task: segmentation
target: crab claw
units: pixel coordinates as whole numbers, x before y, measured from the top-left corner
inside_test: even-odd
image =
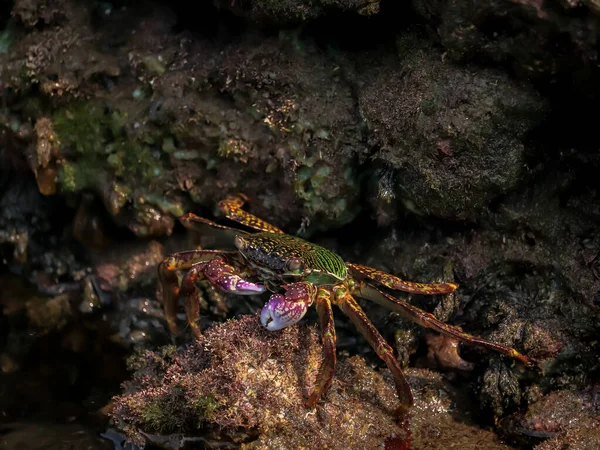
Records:
[[[280,294],[273,294],[263,308],[260,317],[262,325],[270,331],[277,331],[294,324],[301,320],[313,302],[316,294],[316,289],[313,284],[305,282],[301,282],[283,286],[286,291],[285,296]]]
[[[235,273],[235,269],[223,260],[215,259],[208,263],[204,270],[205,277],[214,285],[226,292],[233,293],[237,295],[248,295],[259,294],[265,292],[266,288],[262,285],[251,282],[245,280]]]

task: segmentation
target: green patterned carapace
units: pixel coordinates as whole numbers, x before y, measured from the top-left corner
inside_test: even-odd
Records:
[[[245,259],[255,267],[260,269],[263,273],[267,273],[276,278],[280,276],[301,279],[319,285],[332,285],[346,279],[347,275],[347,268],[342,258],[338,255],[327,249],[294,236],[265,232],[261,232],[237,237],[235,243],[238,249]]]

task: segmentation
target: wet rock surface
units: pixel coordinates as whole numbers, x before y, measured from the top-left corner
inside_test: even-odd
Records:
[[[385,412],[393,410],[394,394],[389,387],[381,394],[366,400],[367,387],[382,384],[382,380],[365,374],[364,361],[356,374],[351,363],[340,365],[340,374],[347,374],[338,384],[354,386],[350,393],[339,387],[332,392],[334,400],[326,403],[323,411],[307,410],[303,405],[303,400],[312,389],[321,358],[317,334],[311,329],[294,327],[276,335],[258,327],[258,315],[244,317],[207,330],[204,339],[175,354],[175,348],[164,348],[158,353],[146,353],[133,357],[129,366],[136,369],[132,382],[125,384],[125,394],[115,399],[112,415],[119,428],[129,431],[130,437],[137,441],[144,436],[139,431],[151,433],[196,432],[207,426],[213,429],[213,438],[227,441],[237,433],[243,448],[343,448],[357,443],[370,449],[397,432],[394,422]],[[355,405],[354,414],[348,412],[347,404]],[[323,426],[323,419],[331,426]]]
[[[129,366],[134,372],[132,380],[124,385],[124,394],[114,399],[111,415],[116,425],[127,432],[130,439],[139,444],[147,442],[166,448],[174,442],[193,441],[194,435],[209,436],[214,446],[230,443],[232,447],[250,449],[323,448],[331,449],[356,448],[391,448],[444,449],[449,441],[463,449],[508,449],[493,432],[478,429],[466,412],[468,401],[463,390],[444,381],[441,376],[425,369],[408,370],[409,381],[417,397],[416,404],[409,417],[399,421],[392,415],[396,405],[395,391],[388,375],[375,372],[359,357],[350,357],[339,362],[331,389],[315,409],[306,409],[302,403],[311,391],[322,358],[315,327],[293,326],[275,335],[257,326],[259,316],[253,315],[234,320],[207,330],[202,340],[179,350],[169,347],[136,355],[130,359]],[[176,437],[173,432],[182,433],[186,438]]]
[[[595,118],[585,107],[597,104],[598,8],[595,1],[413,1],[411,6],[383,0],[274,2],[266,0],[199,2],[200,12],[182,4],[50,0],[18,0],[0,5],[0,380],[7,388],[0,401],[0,443],[18,448],[29,435],[39,448],[103,447],[128,448],[123,433],[156,447],[245,446],[249,448],[285,448],[291,436],[341,446],[355,438],[344,423],[364,424],[362,437],[384,448],[487,448],[594,449],[598,447],[597,390],[600,301],[600,200],[596,180],[600,164]],[[300,234],[339,253],[344,259],[373,266],[413,281],[457,281],[461,287],[450,297],[412,296],[410,302],[469,332],[513,347],[539,360],[541,371],[527,370],[501,357],[424,330],[369,302],[360,302],[389,343],[393,343],[418,401],[409,423],[395,424],[388,414],[393,393],[388,374],[352,325],[341,317],[336,323],[340,364],[333,390],[312,414],[300,409],[321,354],[314,330],[301,325],[276,336],[261,330],[254,315],[212,330],[214,338],[229,328],[271,350],[270,356],[218,346],[209,351],[189,342],[188,329],[177,340],[167,334],[155,267],[166,255],[198,245],[198,237],[184,233],[176,218],[189,211],[220,221],[214,205],[226,195],[241,192],[251,197],[248,210],[292,234]],[[203,386],[222,403],[201,402],[174,412],[164,430],[139,411],[152,397],[161,407],[165,392],[182,386],[156,383],[171,369],[195,396],[202,392],[189,384],[210,369],[222,377],[235,374],[246,403],[236,404],[208,380]],[[226,296],[203,284],[202,330],[227,318],[257,312],[266,298]],[[285,406],[264,377],[247,378],[246,359],[290,388]],[[124,359],[134,353],[151,357],[154,373],[124,371]],[[105,415],[126,379],[129,383],[120,399],[121,429],[111,428]],[[43,436],[27,432],[33,424],[57,431]],[[168,355],[157,349],[171,342],[182,346]],[[563,410],[577,410],[568,422]],[[200,405],[204,429],[197,428]]]
[[[380,149],[372,156],[380,161],[387,174],[379,183],[379,192],[391,189],[387,197],[393,196],[417,213],[448,218],[473,218],[496,197],[513,189],[523,176],[525,146],[524,135],[540,122],[544,115],[545,105],[541,97],[529,86],[521,82],[515,82],[502,72],[466,66],[457,66],[443,59],[442,53],[416,39],[407,36],[398,40],[398,57],[385,58],[380,55],[365,68],[365,83],[359,97],[359,109],[372,132],[370,136],[374,145]]]
[[[93,432],[89,429],[76,424],[58,426],[53,423],[44,424],[38,423],[11,423],[3,427],[0,440],[3,449],[10,450],[15,450],[27,448],[33,450],[64,450],[68,449],[79,450],[111,450],[115,448],[112,443]]]

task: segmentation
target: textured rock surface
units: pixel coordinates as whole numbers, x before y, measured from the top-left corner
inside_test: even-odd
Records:
[[[458,66],[444,60],[440,52],[418,40],[406,37],[398,40],[399,58],[381,56],[364,70],[365,83],[359,97],[360,110],[370,129],[372,143],[380,149],[373,155],[389,173],[393,187],[392,193],[402,202],[422,214],[451,218],[473,218],[496,197],[514,189],[524,174],[525,134],[543,119],[545,103],[532,88],[523,83],[512,80],[504,73],[471,66]]]
[[[449,442],[466,450],[481,448],[508,449],[492,432],[478,429],[466,412],[468,403],[464,391],[445,382],[442,377],[425,369],[411,369],[407,374],[417,397],[415,407],[408,420],[398,423],[391,414],[396,406],[395,391],[388,377],[375,372],[358,356],[339,361],[332,387],[316,409],[308,410],[302,405],[305,397],[311,392],[321,358],[321,351],[314,328],[294,326],[277,333],[270,333],[258,326],[258,316],[254,314],[208,329],[203,340],[179,351],[172,347],[165,347],[156,352],[145,352],[130,358],[130,367],[135,370],[132,381],[125,384],[124,394],[114,399],[113,420],[136,443],[150,442],[166,448],[168,443],[193,441],[194,436],[211,436],[207,439],[215,446],[232,440],[245,449],[380,448],[444,449]]]

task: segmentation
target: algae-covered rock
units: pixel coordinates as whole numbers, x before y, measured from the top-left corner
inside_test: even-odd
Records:
[[[358,174],[357,160],[369,151],[362,138],[351,89],[340,74],[339,65],[310,42],[298,43],[293,37],[283,34],[279,37],[247,37],[234,46],[228,45],[219,49],[199,44],[189,47],[190,59],[185,67],[189,72],[168,72],[153,83],[153,101],[160,102],[160,112],[155,119],[169,128],[172,134],[162,147],[171,155],[173,171],[179,185],[196,203],[212,205],[226,193],[237,193],[241,186],[246,194],[256,199],[254,212],[282,227],[289,223],[312,231],[346,224],[358,215],[361,179]],[[142,69],[141,76],[149,76]]]
[[[351,258],[410,280],[448,280],[443,268],[450,266],[451,280],[461,284],[450,299],[413,295],[411,302],[472,334],[511,346],[538,360],[543,371],[525,371],[492,353],[479,351],[475,346],[460,345],[461,358],[476,365],[467,379],[476,380],[469,388],[474,396],[478,396],[482,419],[496,420],[533,401],[530,392],[537,389],[546,392],[555,389],[583,389],[589,382],[589,375],[598,372],[597,337],[600,332],[600,309],[597,301],[600,285],[595,262],[600,248],[597,220],[593,208],[579,209],[583,204],[571,199],[584,195],[592,204],[596,194],[592,188],[584,194],[570,188],[568,180],[574,176],[569,166],[561,164],[561,169],[504,198],[497,211],[487,211],[479,217],[478,225],[441,229],[429,225],[426,219],[404,221],[402,228],[394,224],[375,239],[362,241]],[[395,336],[405,361],[409,356],[419,364],[437,368],[440,357],[453,348],[446,345],[442,347],[419,327],[367,305],[365,309],[386,336]],[[428,343],[428,355],[419,344],[424,341]],[[456,370],[450,370],[450,376],[456,376]]]
[[[94,193],[101,200],[117,225],[129,228],[137,237],[169,236],[174,226],[173,217],[195,208],[193,202],[209,208],[226,195],[241,191],[258,200],[259,213],[281,226],[288,224],[308,232],[346,224],[360,212],[357,160],[368,152],[361,133],[351,88],[341,76],[340,66],[312,42],[300,42],[294,33],[259,37],[247,36],[238,41],[191,39],[186,32],[173,32],[174,17],[157,6],[148,6],[148,18],[142,22],[132,20],[137,11],[125,9],[109,14],[78,4],[67,20],[55,26],[16,30],[4,65],[0,70],[1,84],[11,91],[12,114],[36,132],[19,144],[37,178],[40,189],[45,195]],[[33,88],[41,91],[38,99],[27,97]],[[132,27],[125,37],[119,34],[125,23]],[[93,24],[101,25],[102,32],[93,32]],[[109,52],[105,43],[116,40]]]
[[[391,180],[381,179],[381,174],[375,173],[379,183],[391,184],[392,191],[386,198],[396,197],[412,210],[425,214],[454,218],[472,218],[494,198],[515,188],[523,175],[525,147],[524,138],[526,133],[542,119],[545,108],[544,100],[527,84],[513,81],[502,72],[481,68],[458,66],[444,60],[439,52],[414,38],[404,37],[398,41],[399,61],[387,57],[384,64],[377,64],[365,70],[366,83],[360,93],[360,109],[371,130],[371,139],[380,149],[375,155],[388,172]]]
[[[381,374],[373,370],[359,357],[342,358],[338,363],[335,378],[330,389],[314,409],[306,409],[302,403],[312,389],[321,358],[321,350],[314,327],[293,326],[278,332],[270,332],[261,327],[257,314],[230,321],[207,330],[202,340],[179,350],[169,346],[153,352],[147,350],[130,358],[130,367],[135,371],[131,381],[124,384],[124,393],[114,399],[113,420],[135,443],[149,442],[165,448],[199,440],[217,445],[232,441],[244,449],[289,449],[408,448],[416,450],[443,450],[451,443],[465,450],[486,449],[509,449],[491,431],[480,429],[470,415],[473,407],[464,390],[445,381],[440,375],[424,369],[409,369],[407,375],[416,397],[416,404],[408,417],[400,421],[391,416],[397,401],[390,375],[386,370]]]
[[[321,348],[313,328],[291,327],[275,334],[261,327],[257,314],[210,328],[202,340],[179,351],[167,347],[159,352],[146,352],[133,357],[129,363],[135,371],[132,381],[125,384],[125,393],[116,399],[112,415],[117,425],[126,431],[131,439],[139,443],[146,433],[206,435],[223,439],[237,434],[243,443],[242,448],[262,449],[345,448],[357,445],[373,449],[401,432],[391,415],[396,401],[393,388],[368,368],[362,360],[347,360],[338,365],[337,376],[325,403],[316,410],[306,410],[303,400],[312,389],[321,358]]]
[[[37,25],[43,25],[45,26],[57,24],[69,18],[71,13],[70,8],[70,3],[60,0],[16,0],[12,9],[12,16],[16,18],[26,26],[31,28]]]

